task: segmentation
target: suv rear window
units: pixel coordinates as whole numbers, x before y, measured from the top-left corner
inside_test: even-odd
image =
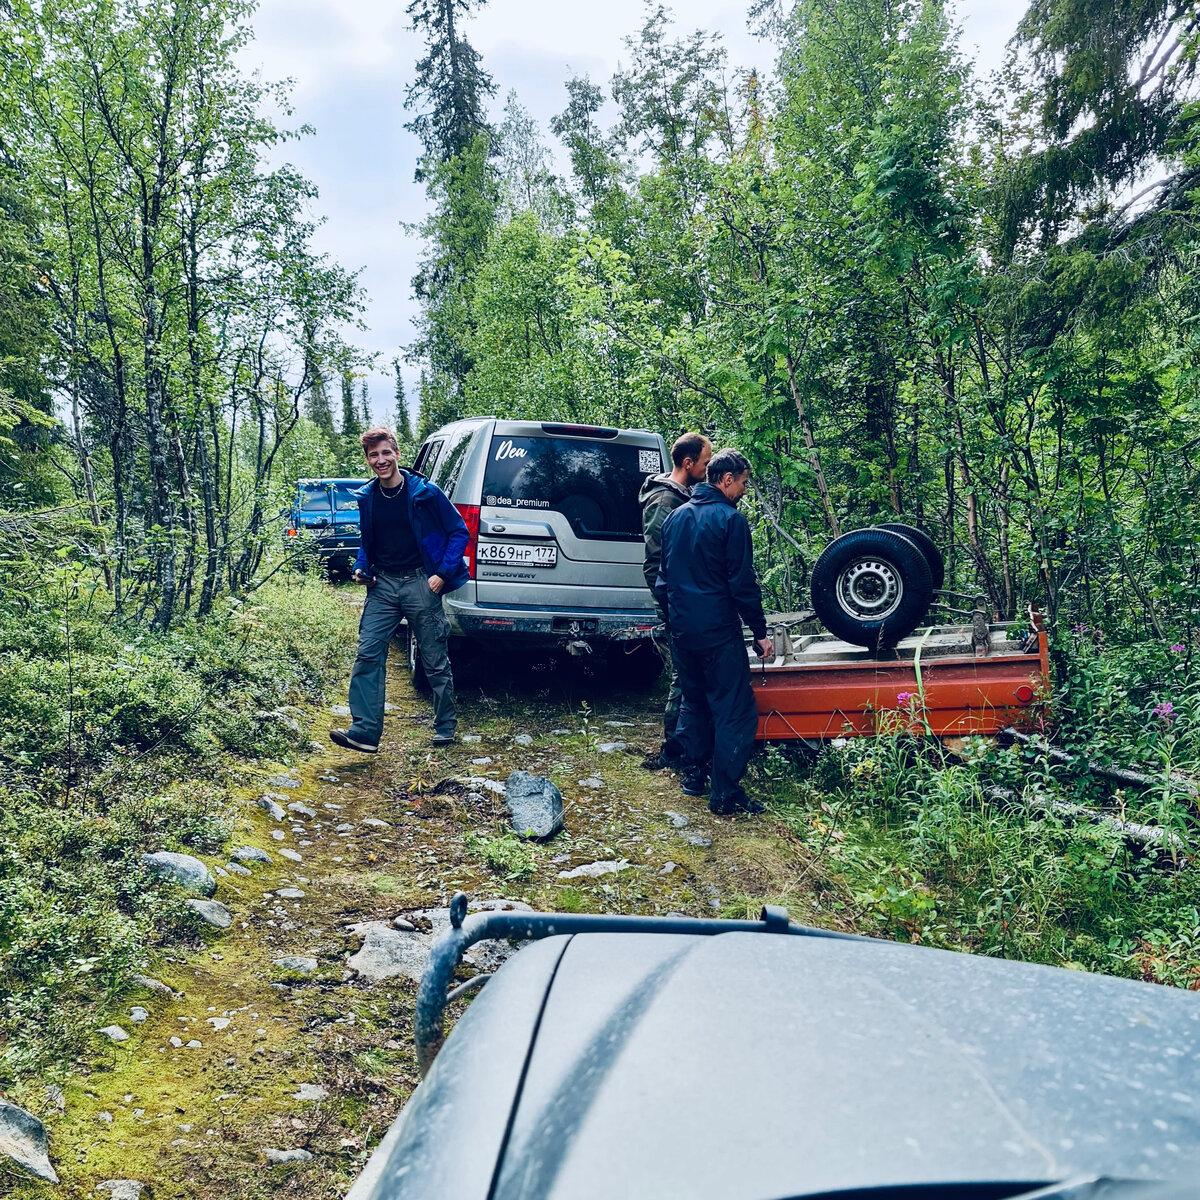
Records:
[[[559,512],[568,520],[575,535],[581,539],[642,540],[638,492],[645,476],[662,470],[658,449],[569,438],[535,437],[509,437],[497,433],[492,440],[483,482],[483,499],[487,505]]]
[[[310,513],[317,512],[327,513],[330,511],[329,492],[325,484],[307,484],[299,486],[299,504],[302,512]]]

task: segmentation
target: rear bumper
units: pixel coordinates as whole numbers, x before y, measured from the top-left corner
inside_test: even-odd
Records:
[[[653,610],[569,609],[482,605],[457,600],[452,596],[445,601],[444,608],[453,636],[477,642],[495,645],[503,641],[516,641],[529,647],[564,648],[580,642],[597,647],[607,644],[626,644],[649,640],[657,621]]]

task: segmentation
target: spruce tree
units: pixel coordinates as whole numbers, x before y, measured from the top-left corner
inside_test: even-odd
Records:
[[[314,369],[312,383],[308,393],[307,416],[320,430],[331,447],[336,445],[336,434],[331,407],[325,385],[325,381],[319,369]]]
[[[398,441],[404,446],[413,441],[413,431],[411,419],[408,408],[400,361],[397,357],[392,363],[395,375],[395,410],[394,417],[395,429]]]
[[[373,424],[371,416],[370,409],[368,386],[365,377],[360,384],[360,405],[362,425],[363,429],[368,428]]]
[[[424,145],[425,159],[417,166],[416,181],[426,180],[431,163],[446,162],[465,151],[479,133],[491,133],[486,117],[486,100],[496,92],[492,77],[480,67],[480,56],[461,34],[461,23],[487,0],[411,0],[406,10],[413,30],[425,36],[428,53],[417,62],[415,77],[406,94],[405,108],[418,114],[405,127],[418,136]]]
[[[344,438],[355,438],[362,430],[356,405],[353,372],[346,368],[342,374],[342,427],[341,431]]]

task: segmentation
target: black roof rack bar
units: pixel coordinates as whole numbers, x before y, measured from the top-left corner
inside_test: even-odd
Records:
[[[434,945],[419,987],[414,1016],[414,1042],[421,1075],[426,1076],[444,1041],[444,1012],[450,998],[462,993],[460,989],[447,993],[466,950],[479,941],[493,939],[536,940],[550,936],[598,933],[680,934],[694,936],[712,936],[734,932],[763,933],[846,940],[868,940],[856,935],[791,923],[785,908],[764,905],[759,921],[675,917],[491,911],[467,915],[468,897],[460,891],[454,895],[450,905],[451,926]]]

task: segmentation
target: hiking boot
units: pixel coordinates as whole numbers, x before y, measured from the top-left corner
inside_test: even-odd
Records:
[[[766,811],[765,806],[747,796],[740,788],[738,793],[721,799],[711,798],[708,803],[709,810],[716,815],[725,816],[761,814]]]
[[[680,788],[685,794],[695,797],[702,797],[707,790],[707,778],[704,774],[693,772],[688,773],[684,772],[680,782]]]
[[[431,745],[437,747],[451,745],[456,741],[456,734],[452,732],[450,733],[435,733],[431,739]]]
[[[373,754],[378,753],[378,745],[367,743],[351,737],[347,731],[338,729],[330,730],[330,739],[338,746],[364,753]]]
[[[685,768],[684,759],[680,756],[674,755],[670,755],[663,749],[655,761],[655,769],[662,770],[668,770],[677,774],[682,774]]]

